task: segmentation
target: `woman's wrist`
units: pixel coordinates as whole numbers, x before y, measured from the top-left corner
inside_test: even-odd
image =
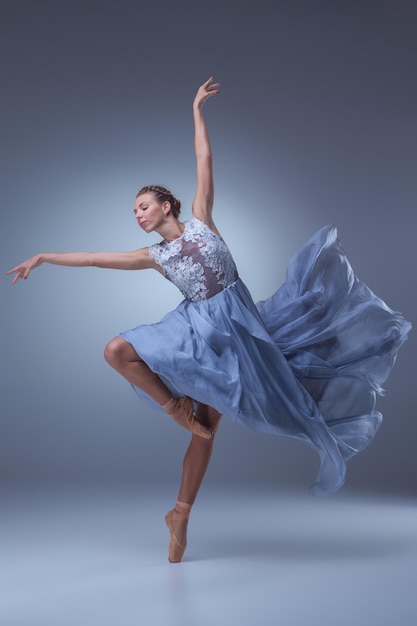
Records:
[[[194,101],[193,104],[193,111],[196,113],[201,113],[202,109],[203,103],[198,101]]]

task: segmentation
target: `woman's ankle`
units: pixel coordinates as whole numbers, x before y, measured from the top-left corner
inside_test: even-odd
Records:
[[[174,511],[179,514],[189,517],[191,510],[192,506],[193,505],[179,500],[177,500],[175,505],[174,507]]]
[[[163,404],[161,405],[164,410],[170,415],[175,409],[177,405],[177,399],[172,396],[171,397],[171,398]]]

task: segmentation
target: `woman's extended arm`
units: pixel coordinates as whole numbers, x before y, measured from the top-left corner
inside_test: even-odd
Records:
[[[193,103],[193,110],[195,133],[195,148],[197,171],[197,186],[192,208],[193,214],[199,219],[203,221],[216,232],[217,231],[212,220],[212,213],[214,198],[214,190],[212,160],[212,153],[206,125],[202,111],[202,107],[205,101],[211,96],[219,93],[219,83],[213,83],[213,77],[210,77],[198,90]]]
[[[22,263],[9,270],[6,274],[11,274],[15,273],[12,283],[13,285],[21,278],[27,279],[31,271],[43,263],[48,263],[58,265],[76,267],[96,267],[113,269],[134,270],[153,268],[160,271],[159,266],[150,258],[147,247],[141,249],[125,252],[80,252],[58,253],[40,253],[28,259]]]

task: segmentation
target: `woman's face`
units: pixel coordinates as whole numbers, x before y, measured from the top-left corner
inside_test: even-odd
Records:
[[[151,232],[158,229],[164,221],[169,211],[170,206],[169,202],[160,203],[152,192],[142,194],[136,198],[134,212],[137,221],[140,227],[146,232]]]

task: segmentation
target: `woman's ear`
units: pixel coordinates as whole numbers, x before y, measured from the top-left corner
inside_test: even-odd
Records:
[[[164,201],[163,206],[162,204],[163,209],[163,213],[166,215],[168,215],[171,209],[171,203],[168,201]]]

